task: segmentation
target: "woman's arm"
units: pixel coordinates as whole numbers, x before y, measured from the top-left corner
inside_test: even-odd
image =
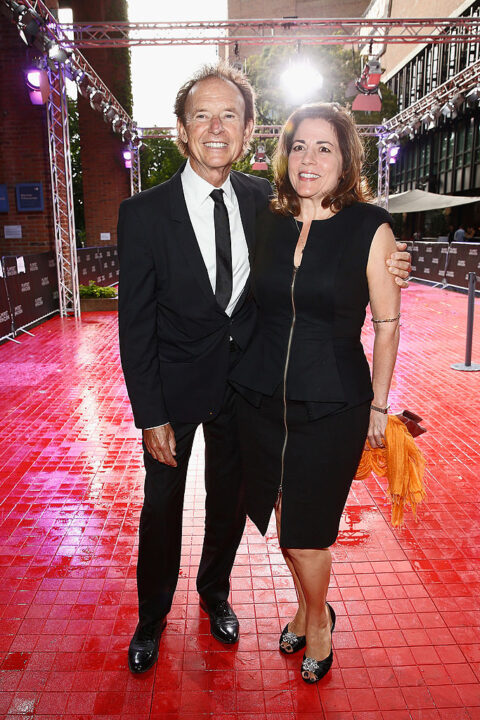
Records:
[[[373,353],[372,383],[374,395],[372,406],[386,408],[388,401],[388,395],[397,353],[399,336],[400,289],[386,267],[386,260],[396,248],[394,237],[389,224],[383,224],[378,229],[372,241],[367,266],[367,275],[372,315],[374,322],[375,337]],[[372,448],[384,446],[387,415],[372,409],[370,413],[370,422],[368,432],[368,439]]]

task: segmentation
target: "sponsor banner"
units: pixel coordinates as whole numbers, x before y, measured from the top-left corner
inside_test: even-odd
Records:
[[[3,258],[5,271],[6,288],[12,311],[15,331],[58,309],[59,308],[57,279],[54,252],[23,256],[23,262],[19,264],[17,256],[7,256]]]
[[[444,279],[448,284],[464,288],[468,288],[468,272],[474,272],[480,277],[480,243],[458,243],[438,242],[416,241],[409,244],[408,249],[412,256],[412,278],[416,278],[430,281],[434,283],[444,283]]]
[[[6,279],[2,276],[0,279],[0,339],[8,335],[12,332],[12,320],[6,287]]]
[[[106,247],[94,247],[82,248],[77,250],[77,257],[79,281],[80,284],[87,285],[92,281],[99,286],[106,286],[114,284],[118,281],[119,271],[117,250],[116,246]]]

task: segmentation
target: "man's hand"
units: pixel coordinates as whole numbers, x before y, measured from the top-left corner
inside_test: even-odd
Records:
[[[150,455],[155,459],[160,462],[173,467],[177,467],[177,463],[174,457],[176,453],[176,444],[174,431],[169,423],[162,426],[143,430],[143,439],[146,447]]]
[[[395,276],[395,282],[402,288],[408,287],[408,283],[407,279],[411,269],[411,254],[405,251],[408,244],[397,242],[397,247],[398,251],[391,254],[390,258],[386,262],[389,272]]]

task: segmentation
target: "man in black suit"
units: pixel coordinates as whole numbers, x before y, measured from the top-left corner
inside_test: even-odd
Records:
[[[125,200],[120,207],[118,234],[120,268],[119,321],[121,359],[136,426],[142,429],[146,472],[144,505],[141,512],[137,574],[140,619],[129,647],[129,668],[136,673],[147,671],[157,660],[159,643],[176,586],[180,564],[183,501],[187,468],[195,432],[202,422],[205,439],[205,467],[206,503],[205,534],[197,581],[201,607],[209,614],[212,635],[224,644],[238,641],[238,621],[228,601],[230,574],[245,524],[232,388],[227,383],[228,373],[249,339],[256,313],[248,297],[249,254],[253,250],[255,217],[267,204],[271,189],[267,180],[231,171],[232,163],[242,155],[253,132],[255,116],[253,90],[244,76],[229,66],[204,68],[180,89],[176,102],[178,145],[188,161],[169,181]],[[406,277],[405,262],[393,270]]]

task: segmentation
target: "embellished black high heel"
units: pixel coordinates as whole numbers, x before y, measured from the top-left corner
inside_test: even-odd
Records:
[[[287,654],[292,654],[304,648],[306,644],[306,636],[304,635],[299,636],[292,632],[288,630],[288,622],[280,635],[279,642],[279,649],[282,653]],[[282,646],[284,644],[289,647]]]
[[[329,655],[325,659],[318,661],[313,658],[303,656],[301,671],[302,679],[306,682],[312,684],[317,682],[325,676],[332,666],[333,658],[333,639],[332,641],[332,648]],[[335,612],[327,601],[327,606],[329,610],[331,618],[331,638],[335,627],[336,617]],[[309,673],[313,674],[315,677],[312,678]]]

